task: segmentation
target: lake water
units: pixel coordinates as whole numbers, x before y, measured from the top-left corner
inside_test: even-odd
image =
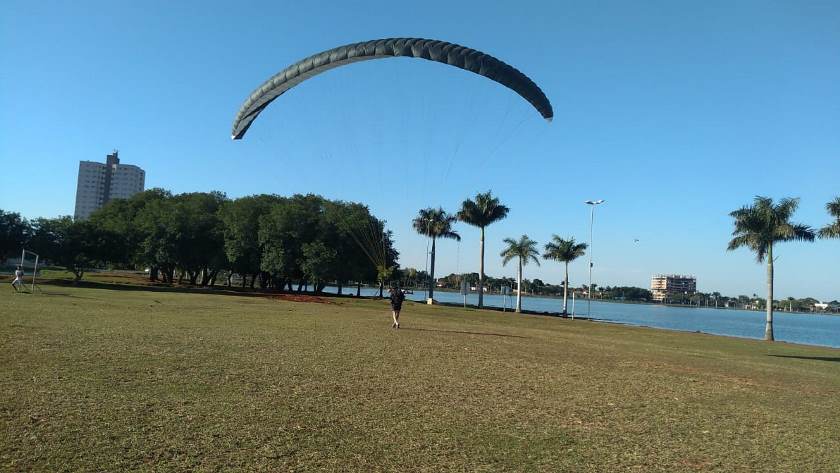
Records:
[[[765,312],[708,308],[680,307],[646,304],[633,304],[593,301],[591,318],[601,321],[682,331],[699,332],[721,335],[759,339],[763,338]],[[775,312],[774,317],[774,333],[777,340],[804,344],[840,347],[840,316]],[[562,311],[562,299],[527,296],[522,299],[523,310],[558,313]],[[464,296],[453,292],[435,292],[435,299],[441,302],[461,304]],[[485,295],[484,302],[486,306],[503,307],[504,301],[502,295]],[[586,300],[576,300],[576,315],[586,316]],[[417,291],[407,295],[408,299],[422,302],[425,298],[425,292]],[[378,295],[378,288],[362,288],[362,295],[369,296]],[[477,294],[468,294],[467,304],[477,305]],[[507,308],[515,304],[515,297],[508,297]],[[325,291],[334,293],[337,289],[328,287]],[[345,292],[355,294],[355,288],[349,291],[345,287]],[[568,305],[571,311],[571,298]]]

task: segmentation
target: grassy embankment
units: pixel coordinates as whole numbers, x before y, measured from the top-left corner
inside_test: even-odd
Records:
[[[233,470],[434,471],[840,471],[840,350],[764,342],[568,320],[407,303],[402,330],[390,330],[386,302],[327,298],[328,303],[296,302],[270,297],[229,294],[157,292],[141,287],[79,288],[46,285],[42,295],[0,293],[0,468],[11,471]]]

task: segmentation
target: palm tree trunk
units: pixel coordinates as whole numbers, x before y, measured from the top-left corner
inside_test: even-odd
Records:
[[[484,277],[484,253],[485,231],[484,227],[480,227],[480,268],[479,275],[478,292],[478,307],[481,308],[483,307],[483,299]]]
[[[567,315],[567,309],[568,289],[568,280],[569,282],[568,273],[568,262],[565,262],[565,274],[564,285],[563,308],[563,315]]]
[[[772,243],[769,244],[768,251],[767,282],[768,295],[767,298],[765,335],[764,339],[767,341],[774,341],[773,320],[773,294],[774,276],[773,249]]]
[[[429,288],[428,293],[428,299],[427,303],[431,304],[433,303],[434,293],[435,280],[434,275],[435,267],[436,245],[436,238],[432,237],[432,246],[430,260]]]
[[[516,312],[521,314],[521,308],[522,286],[522,259],[520,256],[519,261],[518,273],[517,288],[517,301]]]

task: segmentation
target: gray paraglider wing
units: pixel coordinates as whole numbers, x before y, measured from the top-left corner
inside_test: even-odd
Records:
[[[251,94],[240,109],[233,124],[232,139],[241,139],[262,110],[283,93],[302,82],[327,70],[360,61],[393,57],[406,57],[419,58],[438,62],[460,68],[488,78],[510,88],[526,100],[547,120],[553,119],[553,109],[548,99],[542,91],[532,80],[515,68],[485,53],[455,44],[442,41],[417,38],[390,38],[350,44],[331,49],[308,57],[286,68],[269,79]]]

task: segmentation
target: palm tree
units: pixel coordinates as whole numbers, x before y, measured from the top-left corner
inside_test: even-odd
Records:
[[[568,269],[569,263],[584,255],[587,247],[587,243],[576,243],[574,237],[567,240],[561,238],[554,234],[551,241],[544,246],[545,251],[543,258],[557,261],[565,263],[564,295],[563,300],[563,315],[567,315],[568,286],[569,282]]]
[[[503,265],[506,265],[512,258],[519,258],[517,286],[517,292],[516,313],[521,312],[522,278],[523,272],[523,266],[528,264],[531,259],[539,266],[539,252],[537,248],[537,242],[531,239],[526,235],[522,235],[518,241],[510,238],[505,238],[504,242],[509,246],[499,254],[503,257]]]
[[[743,207],[730,213],[734,220],[733,238],[727,246],[730,251],[745,246],[756,253],[757,262],[762,263],[767,260],[767,296],[766,313],[765,340],[774,341],[773,326],[773,295],[774,265],[773,248],[775,243],[787,241],[813,241],[816,233],[807,225],[790,223],[789,221],[799,204],[799,198],[782,198],[777,205],[768,197],[756,196],[753,205]]]
[[[484,269],[484,254],[485,228],[489,225],[505,218],[509,212],[509,208],[500,204],[499,199],[492,196],[491,191],[477,194],[474,200],[467,199],[462,204],[461,210],[457,213],[457,218],[461,221],[470,225],[480,228],[480,266],[478,288],[478,308],[483,307]]]
[[[840,197],[836,197],[834,200],[826,204],[826,209],[831,216],[835,218],[834,222],[824,227],[819,230],[819,238],[840,238]]]
[[[442,209],[427,208],[420,210],[418,215],[413,221],[413,227],[419,233],[432,239],[430,272],[429,275],[429,303],[433,303],[434,285],[435,280],[434,275],[436,248],[436,239],[441,238],[448,238],[460,241],[460,235],[456,232],[452,230],[452,225],[458,220],[455,216],[449,214]]]

